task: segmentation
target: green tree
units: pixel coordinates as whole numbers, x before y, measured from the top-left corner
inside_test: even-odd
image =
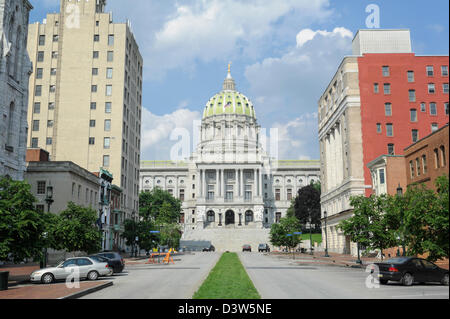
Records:
[[[303,226],[309,223],[309,219],[311,216],[312,222],[311,220],[312,225],[320,225],[321,215],[320,211],[321,211],[320,199],[321,193],[314,184],[301,188],[298,192],[298,194],[294,201],[294,209],[295,215]]]
[[[281,247],[285,247],[294,248],[298,246],[301,242],[300,236],[291,236],[289,237],[286,235],[301,231],[301,225],[299,221],[296,217],[293,216],[281,218],[280,222],[276,223],[271,226],[270,237],[270,241],[274,246]]]
[[[70,252],[81,251],[89,254],[97,252],[102,249],[101,248],[102,235],[96,224],[97,220],[97,215],[96,211],[89,208],[82,207],[70,202],[68,204],[68,208],[59,214],[56,219],[56,223],[50,231],[50,235],[52,242],[57,246],[52,248],[64,250]]]
[[[137,244],[136,237],[138,237],[139,233],[139,229],[138,222],[132,219],[126,219],[124,222],[124,231],[121,236],[121,237],[125,239],[125,242],[127,246],[129,246],[133,247]]]
[[[169,192],[162,190],[158,188],[154,188],[151,192],[142,192],[139,197],[139,215],[143,220],[147,220],[154,221],[158,223],[174,223],[178,222],[180,216],[181,210],[181,201],[173,197]]]
[[[44,236],[46,225],[46,213],[42,213],[36,212],[34,205],[35,199],[30,190],[31,188],[27,182],[15,181],[9,178],[0,178],[0,259],[5,261],[11,259],[15,262],[20,262],[27,258],[38,259],[42,257],[42,250],[44,246]]]
[[[406,208],[405,215],[405,226],[408,231],[407,244],[410,254],[415,255],[428,254],[427,260],[434,261],[443,258],[448,258],[449,254],[449,217],[448,176],[442,176],[436,180],[437,193],[432,190],[428,189],[423,185],[414,185],[409,187],[405,195]]]
[[[174,223],[166,224],[161,225],[161,232],[160,237],[161,241],[160,244],[164,246],[165,245],[169,246],[169,248],[178,248],[181,237],[181,229],[179,225]]]
[[[154,234],[152,234],[149,232],[155,228],[155,227],[154,223],[150,221],[141,220],[143,221],[139,221],[136,225],[137,230],[134,236],[135,239],[136,235],[138,237],[138,241],[137,243],[140,248],[145,250],[147,252],[151,251],[152,249],[157,247],[157,243],[159,242],[159,237]]]

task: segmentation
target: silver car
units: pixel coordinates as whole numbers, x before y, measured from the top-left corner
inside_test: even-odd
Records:
[[[83,279],[96,280],[101,276],[107,276],[112,275],[112,270],[107,263],[100,260],[88,257],[79,257],[77,258],[71,258],[60,263],[57,267],[41,269],[32,273],[30,277],[31,282],[40,282],[45,284],[49,284],[55,281],[62,280],[66,280],[70,276],[74,277],[79,275],[79,280]]]

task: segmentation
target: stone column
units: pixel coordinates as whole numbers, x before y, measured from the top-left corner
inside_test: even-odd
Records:
[[[206,191],[205,193],[206,187],[206,170],[203,170],[202,185],[202,197],[206,197]]]
[[[220,196],[223,197],[224,197],[224,171],[222,168],[220,171]]]
[[[242,169],[241,172],[240,180],[241,186],[240,190],[241,192],[241,196],[244,197],[245,195],[245,194],[244,177],[243,178],[244,174],[244,169]]]
[[[233,195],[233,199],[234,201],[236,197],[239,197],[239,184],[238,173],[238,169],[235,169],[235,186],[233,190],[234,194]]]
[[[220,170],[216,169],[216,177],[215,175],[216,180],[216,184],[215,199],[221,195],[219,195],[220,191],[220,186],[219,175],[219,171]]]
[[[252,170],[254,171],[254,195],[252,196],[257,196],[258,189],[257,180],[257,169]]]

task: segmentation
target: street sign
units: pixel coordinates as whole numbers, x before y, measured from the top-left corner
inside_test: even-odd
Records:
[[[160,231],[150,231],[151,234],[155,234],[160,233]]]
[[[288,237],[292,237],[294,235],[290,234],[285,235]]]
[[[302,235],[302,232],[295,232],[294,235]]]

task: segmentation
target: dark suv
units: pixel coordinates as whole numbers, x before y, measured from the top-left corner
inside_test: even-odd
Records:
[[[212,244],[210,247],[207,247],[203,248],[203,252],[215,252],[215,248]]]
[[[112,266],[114,274],[115,273],[121,273],[125,267],[125,263],[122,257],[119,253],[110,251],[106,251],[96,254],[96,255],[109,259],[110,261],[108,264]]]
[[[251,246],[247,244],[245,244],[244,246],[243,244],[242,251],[244,252],[246,251],[251,252]]]
[[[258,252],[270,252],[270,248],[268,244],[259,244],[258,248]]]

